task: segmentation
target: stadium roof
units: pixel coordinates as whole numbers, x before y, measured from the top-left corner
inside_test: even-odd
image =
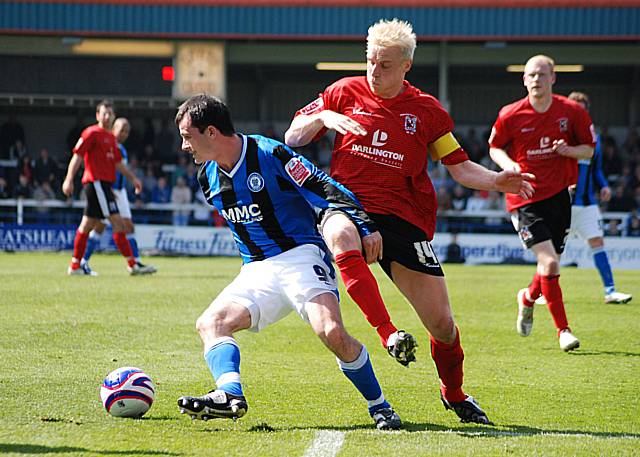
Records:
[[[546,40],[623,41],[640,39],[640,0],[522,0],[518,1],[494,0],[338,0],[322,1],[300,0],[276,1],[242,0],[31,0],[0,1],[0,34],[13,35],[95,36],[116,37],[208,39],[333,40],[362,40],[368,26],[379,19],[396,17],[411,21],[420,41],[476,41],[493,40],[515,41]]]

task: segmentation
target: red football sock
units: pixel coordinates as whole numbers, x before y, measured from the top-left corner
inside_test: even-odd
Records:
[[[568,323],[563,302],[562,293],[559,282],[559,275],[541,276],[541,285],[542,293],[545,297],[547,302],[547,306],[552,316],[555,325],[559,332],[568,328]]]
[[[460,343],[459,331],[456,325],[456,337],[454,342],[450,344],[439,341],[430,335],[431,349],[431,354],[436,366],[440,380],[442,394],[447,401],[452,402],[461,402],[466,399],[466,395],[462,389],[463,377],[463,367],[464,353]]]
[[[529,296],[534,303],[537,298],[539,298],[542,293],[541,288],[541,276],[536,272],[533,277],[532,281],[528,288]]]
[[[127,239],[124,231],[120,232],[113,232],[113,239],[118,249],[121,253],[127,260],[128,265],[131,267],[136,263],[134,258],[132,252],[129,240]]]
[[[73,255],[71,263],[71,268],[75,269],[79,268],[81,259],[83,258],[86,249],[89,233],[84,233],[77,229],[74,240],[74,244]]]
[[[398,329],[391,322],[390,316],[381,297],[377,283],[362,254],[357,249],[336,254],[335,259],[347,291],[352,298],[362,311],[366,319],[377,331],[385,348],[388,337]]]

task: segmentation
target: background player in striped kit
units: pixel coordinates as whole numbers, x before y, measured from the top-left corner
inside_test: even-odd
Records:
[[[119,212],[122,218],[127,239],[131,245],[132,253],[142,274],[149,274],[154,273],[158,270],[152,265],[145,265],[141,263],[130,206],[125,185],[126,179],[119,171],[116,174],[116,179],[112,186],[115,199]],[[90,233],[87,243],[87,247],[81,263],[81,267],[86,274],[95,275],[98,274],[91,269],[88,262],[98,244],[106,226],[104,221],[99,221]],[[124,145],[130,133],[130,123],[126,118],[120,117],[115,120],[113,124],[112,132],[116,139],[119,150],[124,164],[128,164],[128,154]]]
[[[83,161],[85,166],[82,180],[87,198],[87,202],[82,220],[76,232],[72,259],[67,271],[68,275],[91,275],[91,272],[86,272],[81,268],[80,263],[86,248],[89,233],[101,219],[108,218],[112,225],[114,241],[118,249],[127,261],[127,268],[130,274],[135,275],[145,273],[137,264],[124,231],[124,224],[118,210],[111,186],[115,179],[116,169],[132,181],[137,192],[141,192],[142,184],[121,160],[121,156],[114,137],[110,130],[115,116],[111,102],[104,100],[96,106],[96,124],[85,129],[74,148],[65,179],[62,186],[63,193],[67,196],[73,195],[73,180]]]
[[[207,201],[216,207],[228,223],[241,254],[244,264],[235,280],[225,288],[197,320],[196,326],[203,342],[205,358],[218,388],[201,397],[180,397],[177,402],[181,412],[205,420],[216,417],[240,417],[246,413],[248,407],[240,379],[240,348],[232,334],[245,329],[258,331],[279,320],[294,310],[307,322],[325,345],[336,355],[339,367],[367,401],[369,413],[379,429],[396,429],[401,427],[400,419],[385,399],[374,373],[366,348],[346,332],[341,318],[335,275],[325,244],[317,230],[315,210],[339,209],[352,218],[363,236],[376,228],[352,194],[309,162],[279,142],[262,136],[236,134],[227,106],[215,97],[200,95],[189,99],[179,108],[176,118],[182,140],[182,147],[200,165],[198,179]]]
[[[571,223],[571,233],[585,240],[592,250],[594,262],[604,285],[604,302],[617,304],[631,302],[632,295],[616,291],[613,275],[607,254],[604,247],[602,220],[595,193],[598,187],[600,200],[607,202],[611,197],[611,192],[606,178],[602,170],[602,162],[601,139],[598,138],[593,157],[589,159],[578,160],[578,180],[573,192]],[[588,111],[590,107],[590,101],[588,96],[581,92],[574,91],[569,94],[568,98],[578,103]]]
[[[434,97],[421,91],[404,79],[411,66],[417,39],[409,23],[395,19],[390,21],[382,20],[369,28],[367,40],[367,76],[341,79],[324,90],[317,99],[298,111],[284,137],[288,145],[298,147],[319,139],[329,128],[336,131],[331,162],[331,176],[354,192],[371,218],[378,224],[382,236],[374,246],[367,246],[367,240],[360,238],[347,218],[330,214],[323,222],[323,234],[333,253],[348,291],[388,348],[394,329],[372,274],[366,264],[378,260],[386,273],[412,305],[429,334],[432,356],[440,378],[441,398],[446,408],[451,409],[465,422],[489,423],[487,416],[474,399],[462,389],[464,354],[450,305],[443,271],[430,243],[434,236],[437,204],[434,188],[428,175],[428,157],[443,162],[455,180],[471,188],[521,193],[530,197],[533,188],[526,180],[534,177],[513,171],[496,173],[470,161],[452,134],[453,120]]]

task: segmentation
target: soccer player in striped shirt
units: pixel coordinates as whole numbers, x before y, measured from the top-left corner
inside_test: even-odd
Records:
[[[376,377],[366,348],[346,332],[341,316],[335,275],[325,243],[318,232],[316,211],[339,210],[353,220],[362,235],[366,236],[376,229],[353,195],[345,188],[280,142],[261,136],[236,133],[227,106],[219,100],[206,94],[189,98],[180,106],[176,118],[182,140],[182,147],[200,165],[198,180],[208,202],[217,208],[226,220],[241,254],[243,265],[236,279],[224,289],[198,319],[196,325],[204,346],[204,357],[217,385],[210,393],[199,397],[184,396],[177,399],[180,412],[204,420],[219,417],[237,418],[244,415],[248,407],[240,379],[240,347],[233,334],[241,330],[260,331],[294,311],[309,324],[327,348],[335,354],[340,369],[366,400],[369,412],[378,429],[399,429],[401,420],[385,399]]]
[[[604,297],[605,303],[620,304],[628,303],[632,298],[631,294],[616,291],[613,274],[604,245],[602,219],[595,194],[596,188],[599,188],[600,201],[608,201],[612,195],[606,178],[602,170],[602,161],[601,142],[599,137],[592,158],[578,160],[578,180],[573,192],[573,196],[571,220],[571,233],[586,241],[592,251],[594,262],[604,285]],[[590,106],[589,97],[584,93],[575,91],[570,93],[568,98],[578,103],[588,111]]]

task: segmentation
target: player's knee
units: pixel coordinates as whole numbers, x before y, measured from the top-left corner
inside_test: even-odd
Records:
[[[345,218],[341,218],[341,222],[324,228],[323,233],[325,239],[331,248],[332,252],[336,253],[360,249],[359,244],[360,239],[357,230],[353,224]],[[342,224],[342,219],[346,220],[348,222]]]
[[[449,316],[443,316],[434,322],[433,328],[428,329],[432,335],[436,340],[449,344],[454,341],[456,336],[455,323],[452,316],[448,315]]]

